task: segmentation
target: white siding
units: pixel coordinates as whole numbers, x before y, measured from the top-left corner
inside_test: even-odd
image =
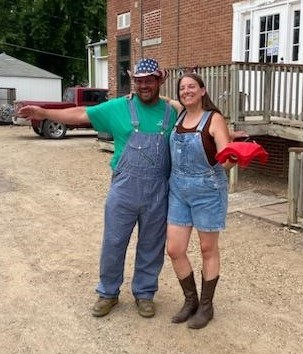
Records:
[[[12,88],[16,88],[16,100],[26,100],[49,101],[62,101],[62,84],[61,79],[37,78],[15,77],[5,77],[1,76],[0,79],[0,87]]]
[[[108,88],[108,62],[107,58],[101,57],[100,58],[96,58],[95,65],[95,77],[96,87],[101,88]]]

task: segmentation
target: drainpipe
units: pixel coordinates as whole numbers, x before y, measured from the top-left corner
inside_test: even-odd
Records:
[[[180,61],[179,54],[180,49],[179,46],[179,41],[180,25],[180,0],[178,0],[177,5],[177,46],[176,50],[177,58],[177,67],[179,67],[179,59]]]

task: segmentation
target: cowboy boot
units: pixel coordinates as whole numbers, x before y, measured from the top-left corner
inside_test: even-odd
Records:
[[[172,322],[175,323],[180,323],[184,322],[191,316],[195,313],[198,307],[199,303],[193,272],[191,272],[190,275],[185,278],[186,279],[179,280],[179,282],[182,288],[183,292],[185,296],[185,301],[183,306],[179,312],[174,316],[172,318]]]
[[[213,305],[212,301],[219,276],[214,279],[207,281],[204,280],[203,273],[202,275],[202,282],[201,297],[199,306],[194,316],[190,319],[188,323],[188,327],[193,329],[197,329],[205,327],[212,318],[214,314]]]

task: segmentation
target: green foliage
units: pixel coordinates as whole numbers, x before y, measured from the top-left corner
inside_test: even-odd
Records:
[[[10,55],[63,77],[65,86],[79,84],[87,80],[86,44],[96,42],[106,37],[106,0],[34,0],[30,2],[26,0],[0,0],[0,52],[5,52]],[[52,55],[51,53],[60,55]]]

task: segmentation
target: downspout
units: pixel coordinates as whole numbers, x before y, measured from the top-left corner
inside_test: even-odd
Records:
[[[180,60],[179,56],[180,46],[179,42],[180,26],[180,0],[178,0],[177,5],[177,46],[176,50],[177,56],[177,67],[179,67],[179,60]]]
[[[144,57],[143,56],[143,45],[142,47],[143,39],[143,29],[144,31],[143,24],[143,8],[142,4],[143,0],[140,0],[140,58]]]

